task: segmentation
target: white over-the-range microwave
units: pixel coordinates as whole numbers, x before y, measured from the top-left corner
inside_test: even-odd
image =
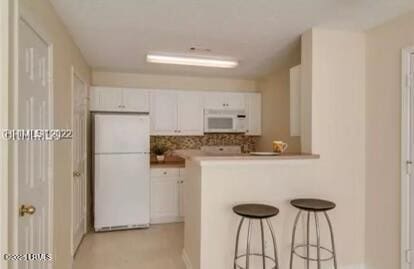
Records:
[[[244,110],[232,110],[210,109],[206,109],[204,112],[204,133],[246,133],[246,114]]]

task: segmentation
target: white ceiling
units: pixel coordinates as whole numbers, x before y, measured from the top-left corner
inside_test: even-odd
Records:
[[[314,26],[354,30],[365,30],[408,11],[414,8],[414,0],[199,0],[50,0],[73,36],[90,66],[97,70],[151,73],[253,78],[266,74],[272,68],[282,65],[288,54],[297,49],[301,33]],[[187,53],[192,45],[211,49],[210,55],[221,55],[240,59],[239,67],[229,70],[211,68],[178,66],[146,63],[145,58],[146,53],[153,52]]]

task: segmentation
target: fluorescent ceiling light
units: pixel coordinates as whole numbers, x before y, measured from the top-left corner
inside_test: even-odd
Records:
[[[175,56],[155,54],[147,54],[147,62],[154,63],[173,64],[182,65],[201,66],[208,67],[229,68],[233,68],[237,66],[239,62],[232,60],[228,60],[212,58],[196,57]]]

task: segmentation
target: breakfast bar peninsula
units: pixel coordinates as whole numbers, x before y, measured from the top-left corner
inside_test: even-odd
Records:
[[[185,233],[183,256],[187,269],[224,269],[233,268],[236,234],[239,217],[232,212],[232,207],[241,203],[262,203],[272,205],[280,209],[280,214],[272,219],[279,247],[279,258],[280,268],[288,268],[292,228],[297,211],[288,204],[291,199],[306,197],[323,198],[337,202],[338,209],[333,211],[331,215],[337,239],[337,248],[340,255],[342,265],[354,265],[359,263],[359,253],[363,253],[363,246],[360,242],[363,234],[363,226],[360,222],[363,212],[359,210],[363,195],[358,193],[364,190],[358,188],[355,181],[330,179],[324,174],[329,173],[318,155],[306,154],[287,154],[279,156],[260,157],[247,155],[229,156],[207,156],[199,151],[180,151],[179,155],[186,159],[185,202]],[[356,193],[352,198],[345,193]],[[271,247],[271,242],[266,242],[266,248]],[[256,268],[253,261],[251,268]],[[340,268],[357,268],[352,266]],[[246,249],[242,244],[241,249]],[[303,266],[303,263],[296,263]]]

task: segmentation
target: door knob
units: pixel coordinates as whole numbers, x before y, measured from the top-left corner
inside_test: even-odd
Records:
[[[19,212],[20,216],[24,216],[26,214],[32,215],[36,212],[36,208],[34,206],[30,205],[28,206],[22,205],[20,208]]]
[[[80,177],[81,175],[81,173],[77,171],[75,171],[74,173],[73,171],[73,176],[76,177]]]

